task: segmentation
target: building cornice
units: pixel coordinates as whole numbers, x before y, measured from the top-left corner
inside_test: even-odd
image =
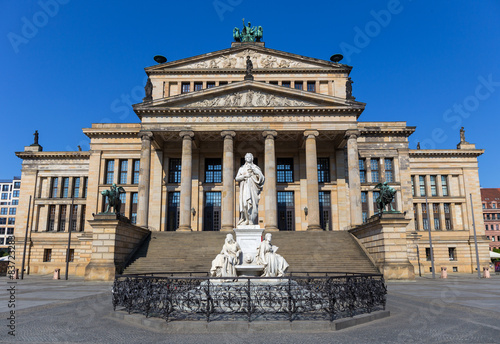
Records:
[[[454,149],[448,150],[409,150],[409,156],[415,158],[438,157],[476,157],[476,158],[484,153],[483,149],[466,150]]]
[[[360,137],[376,137],[393,136],[397,136],[408,137],[416,131],[416,127],[405,127],[401,128],[359,128],[361,134]]]
[[[89,159],[91,153],[87,151],[79,151],[65,152],[54,152],[15,152],[16,156],[22,159]]]

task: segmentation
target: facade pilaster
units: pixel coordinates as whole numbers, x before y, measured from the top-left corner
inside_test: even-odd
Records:
[[[194,133],[191,131],[181,131],[180,136],[182,140],[181,176],[180,195],[180,207],[179,226],[178,231],[191,231],[191,207],[192,185],[192,148]]]
[[[141,139],[142,143],[141,145],[140,168],[139,174],[138,197],[137,225],[143,227],[147,227],[148,225],[149,199],[150,183],[151,148],[151,143],[153,136],[151,132],[141,133]]]
[[[222,204],[222,220],[221,231],[232,231],[234,227],[234,150],[234,138],[236,134],[234,131],[222,131],[221,135],[223,138],[223,181]]]
[[[360,176],[359,171],[359,163],[357,139],[359,132],[358,130],[348,130],[346,133],[348,154],[349,189],[350,203],[351,226],[359,225],[362,223],[361,204]]]
[[[308,130],[303,133],[306,139],[305,145],[306,159],[307,192],[307,196],[308,214],[307,218],[308,224],[307,230],[322,230],[320,223],[319,201],[318,180],[317,159],[316,138],[319,134],[319,131]]]
[[[265,205],[265,231],[278,231],[277,204],[276,175],[275,139],[277,132],[275,131],[264,131],[263,135],[265,139],[265,176],[266,180],[264,185]]]

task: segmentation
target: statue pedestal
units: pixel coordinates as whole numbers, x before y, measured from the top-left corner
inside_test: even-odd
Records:
[[[258,225],[241,225],[234,229],[236,236],[236,241],[239,245],[241,249],[242,253],[242,257],[241,261],[243,266],[247,265],[252,265],[254,262],[258,247],[262,240],[262,233],[264,230]]]

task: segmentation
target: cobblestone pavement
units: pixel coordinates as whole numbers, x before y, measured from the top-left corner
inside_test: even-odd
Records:
[[[500,276],[480,280],[471,275],[457,277],[452,276],[447,280],[420,278],[415,282],[389,282],[387,308],[391,313],[391,317],[336,332],[320,333],[233,333],[229,327],[226,333],[202,334],[168,334],[146,327],[132,324],[112,317],[110,283],[83,282],[82,280],[54,281],[47,276],[28,276],[22,281],[17,281],[16,289],[15,337],[8,335],[8,302],[10,295],[6,278],[0,278],[1,285],[5,287],[0,292],[0,343],[18,342],[25,343],[151,343],[271,343],[275,344],[312,343],[498,343],[500,339]]]

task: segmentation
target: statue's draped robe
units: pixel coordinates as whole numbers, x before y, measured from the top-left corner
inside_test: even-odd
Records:
[[[261,277],[279,277],[283,276],[289,266],[285,259],[280,255],[276,253],[277,247],[272,245],[270,242],[265,240],[261,243],[257,249],[256,262],[259,265],[265,265],[264,271]]]
[[[210,271],[210,275],[214,277],[236,277],[237,275],[235,266],[239,264],[239,257],[241,250],[238,244],[234,241],[231,243],[226,242],[223,247],[221,251],[212,262],[212,266]]]
[[[240,212],[247,211],[250,224],[258,225],[258,205],[260,197],[260,192],[263,186],[265,178],[258,166],[252,163],[247,162],[239,168],[237,175],[235,179],[236,181],[240,182],[240,189],[239,206]],[[246,178],[249,174],[248,170],[250,167],[253,171],[254,175],[247,179]]]

